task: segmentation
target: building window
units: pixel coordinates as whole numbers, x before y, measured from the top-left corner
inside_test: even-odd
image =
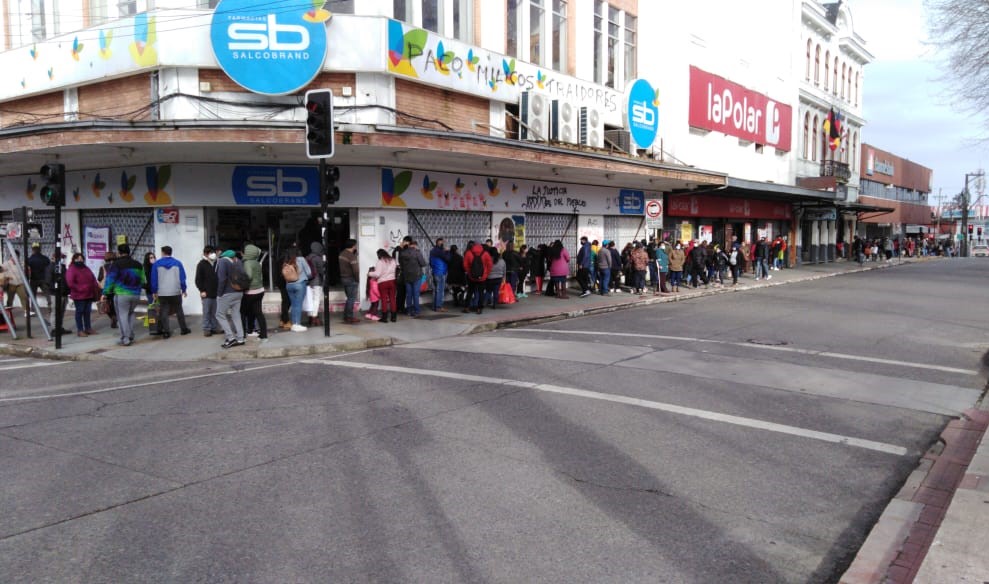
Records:
[[[810,149],[811,145],[810,136],[810,113],[806,111],[804,119],[803,134],[802,133],[803,141],[803,155],[804,159],[810,159]]]
[[[616,53],[620,45],[620,27],[619,23],[620,11],[616,8],[609,5],[608,10],[607,62],[606,68],[607,76],[605,83],[608,87],[616,88],[616,62],[617,60]]]
[[[814,76],[814,81],[815,85],[820,85],[820,68],[821,48],[818,44],[815,51]]]
[[[32,37],[34,41],[41,41],[45,39],[47,35],[44,0],[32,0],[31,5],[31,27]]]
[[[601,0],[597,0],[595,4],[594,19],[594,32],[593,36],[594,42],[594,81],[598,83],[603,83],[604,45],[604,31],[603,26],[606,3]]]
[[[834,60],[834,68],[835,74],[833,78],[832,92],[836,97],[838,94],[838,78],[837,73],[839,60],[837,55]]]
[[[518,57],[518,44],[517,40],[518,32],[518,22],[519,18],[518,9],[518,5],[521,0],[507,0],[506,21],[506,55],[512,57]]]
[[[464,42],[469,43],[473,43],[473,36],[472,32],[473,26],[472,18],[473,14],[472,8],[473,0],[453,0],[452,10],[453,12],[453,37]]]
[[[441,7],[441,0],[422,0],[421,8],[422,12],[422,28],[436,33],[440,33],[440,23],[442,22]]]
[[[107,0],[89,0],[89,21],[88,26],[94,26],[105,23],[108,19],[107,8]],[[200,8],[215,8],[215,4],[211,6],[200,5]]]
[[[806,54],[806,66],[805,77],[808,82],[811,78],[811,62],[812,44],[812,40],[808,39],[807,43]]]
[[[846,71],[846,67],[843,63],[842,65],[841,88],[840,92],[841,94],[841,98],[844,99],[845,97],[845,89]]]
[[[817,161],[818,130],[820,124],[818,116],[815,115],[812,127],[813,139],[811,151],[811,161]]]
[[[855,106],[859,106],[859,72],[855,72],[855,95],[854,102]]]
[[[857,150],[858,136],[857,132],[853,134],[851,142],[851,157],[850,162],[851,170],[856,171],[858,167]]]
[[[847,97],[848,101],[852,101],[852,69],[850,65],[848,69],[847,88]]]
[[[567,0],[553,0],[552,12],[552,68],[558,71],[565,72],[567,68]]]
[[[625,17],[625,34],[624,57],[624,77],[626,84],[637,77],[636,57],[636,31],[637,21],[636,17],[626,14]]]
[[[543,6],[543,0],[529,0],[529,62],[536,64],[541,64],[544,62],[542,52],[542,40],[544,37],[544,20],[545,12]]]
[[[826,51],[825,58],[824,65],[825,63],[824,76],[824,83],[823,85],[826,89],[829,85],[830,61],[830,51]]]
[[[393,17],[394,19],[410,23],[414,23],[411,4],[409,0],[393,0]]]

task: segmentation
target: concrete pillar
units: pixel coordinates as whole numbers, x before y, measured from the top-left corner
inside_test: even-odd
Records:
[[[836,221],[832,220],[827,222],[827,227],[828,235],[827,240],[828,256],[827,261],[834,262],[836,258],[836,252],[837,232]]]
[[[808,223],[811,234],[811,239],[810,243],[811,247],[810,252],[809,263],[814,264],[819,262],[820,236],[821,238],[820,227],[820,222],[815,220]]]

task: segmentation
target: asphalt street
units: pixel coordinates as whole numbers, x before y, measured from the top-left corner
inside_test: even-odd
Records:
[[[834,582],[844,571],[881,512],[949,420],[978,401],[986,385],[989,261],[961,260],[927,263],[647,307],[472,336],[450,337],[324,358],[213,363],[69,362],[0,357],[0,582]]]

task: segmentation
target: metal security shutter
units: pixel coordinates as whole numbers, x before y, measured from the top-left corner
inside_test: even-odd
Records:
[[[616,242],[616,247],[620,250],[628,243],[634,240],[648,239],[644,226],[642,217],[638,216],[604,216],[604,239]]]
[[[153,224],[154,214],[154,209],[102,209],[98,210],[81,211],[80,216],[81,227],[104,227],[109,226],[111,230],[111,247],[115,248],[116,236],[125,234],[131,247],[131,256],[139,261],[143,261],[144,254],[148,252],[156,252],[154,248],[154,228]]]
[[[541,244],[550,245],[557,240],[561,240],[571,257],[570,265],[572,274],[576,268],[577,222],[576,214],[549,214],[527,213],[525,235],[527,245],[535,247]]]
[[[432,243],[439,237],[444,238],[447,248],[456,244],[462,253],[468,241],[482,242],[491,237],[491,214],[487,212],[420,210],[419,210],[408,210],[409,234],[420,243],[419,247],[427,256]]]
[[[41,250],[47,257],[51,257],[55,250],[56,233],[54,217],[54,210],[48,209],[34,209],[33,213],[33,218],[30,222],[41,224],[43,234],[41,242]],[[4,224],[13,221],[13,211],[4,211],[0,213],[0,223]],[[11,242],[17,250],[21,250],[21,240],[18,239]]]

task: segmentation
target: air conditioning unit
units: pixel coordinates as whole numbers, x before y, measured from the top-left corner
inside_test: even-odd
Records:
[[[607,146],[615,148],[626,153],[633,153],[633,149],[630,132],[628,130],[620,129],[614,130],[605,130],[604,133],[605,142]]]
[[[577,144],[579,139],[579,115],[578,108],[572,104],[568,102],[560,100],[553,100],[551,111],[551,129],[550,138],[555,141],[573,144]]]
[[[603,121],[600,113],[597,109],[588,107],[580,107],[580,144],[586,146],[600,148],[604,148],[604,130]]]
[[[544,95],[526,91],[522,91],[520,101],[520,116],[522,124],[520,131],[520,138],[524,140],[539,141],[546,141],[549,137],[549,122],[550,106],[549,101]]]

